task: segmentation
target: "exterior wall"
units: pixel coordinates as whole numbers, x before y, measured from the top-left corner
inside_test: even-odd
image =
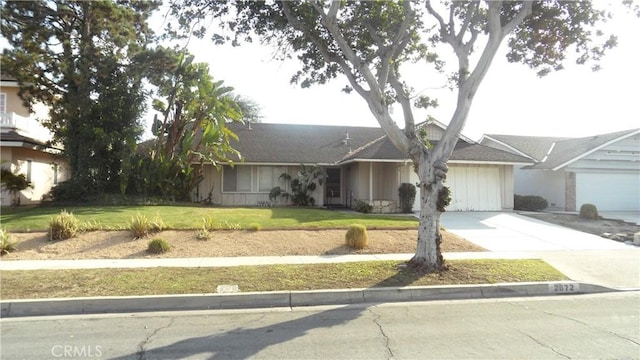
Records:
[[[373,212],[382,213],[393,213],[397,212],[397,203],[398,197],[397,193],[399,172],[401,169],[397,163],[378,163],[358,162],[347,166],[348,171],[343,168],[343,174],[349,174],[344,180],[347,180],[347,193],[352,199],[351,203],[347,202],[352,208],[358,200],[365,201],[374,207]]]
[[[259,178],[258,173],[260,165],[250,165],[236,164],[236,167],[250,167],[251,181],[251,188],[247,191],[224,191],[224,176],[223,178],[224,166],[220,171],[211,165],[204,165],[203,173],[204,178],[194,193],[194,199],[200,202],[207,201],[210,192],[211,194],[211,203],[216,205],[229,206],[252,206],[275,205],[288,205],[285,199],[277,199],[275,203],[271,202],[269,198],[269,193],[271,189],[265,190],[259,188]],[[324,186],[317,186],[311,195],[315,200],[315,206],[324,206]],[[294,177],[300,168],[299,166],[287,166],[273,165],[284,168],[284,171]],[[288,191],[288,184],[282,180],[279,185],[283,188]]]
[[[514,166],[510,165],[499,166],[500,179],[501,199],[502,203],[501,205],[503,210],[513,210],[514,204]]]
[[[17,87],[2,86],[0,92],[5,93],[7,97],[6,104],[7,107],[6,112],[14,112],[19,115],[25,117],[29,117],[30,113],[28,108],[24,107],[23,102],[18,95],[19,88]]]
[[[535,195],[540,196],[546,199],[549,205],[549,209],[556,210],[568,210],[566,204],[566,176],[564,171],[524,169],[517,167],[514,172],[514,193],[517,195]]]
[[[53,155],[45,152],[22,148],[2,148],[2,160],[7,162],[11,168],[15,173],[24,174],[29,180],[29,161],[31,162],[30,181],[34,187],[21,191],[20,196],[20,205],[39,204],[47,195],[55,185],[55,183],[64,181],[68,179],[68,170],[59,164],[57,168],[57,175],[54,166],[58,161]],[[2,190],[1,199],[1,204],[4,206],[11,205],[11,195],[7,192]]]

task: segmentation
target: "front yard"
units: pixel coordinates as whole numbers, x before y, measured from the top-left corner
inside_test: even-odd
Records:
[[[183,230],[201,229],[204,223],[217,224],[221,228],[237,227],[243,229],[253,228],[257,225],[264,229],[326,229],[345,228],[354,223],[358,223],[371,228],[415,228],[419,222],[413,216],[363,214],[352,212],[342,212],[311,208],[276,207],[272,208],[221,208],[200,206],[190,204],[170,206],[87,206],[57,207],[51,206],[12,208],[3,206],[0,217],[1,226],[11,232],[23,232],[46,231],[50,219],[62,210],[73,213],[88,230],[125,230],[135,215],[144,215],[151,219],[158,218],[163,221],[166,229]]]

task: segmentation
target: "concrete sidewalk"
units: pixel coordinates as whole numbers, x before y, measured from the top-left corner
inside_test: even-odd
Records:
[[[292,264],[311,264],[390,260],[399,261],[409,260],[414,254],[381,254],[347,255],[297,256],[232,257],[182,258],[136,259],[91,259],[69,260],[16,260],[0,261],[0,271],[21,270],[36,270],[85,269],[112,268],[143,268],[166,267],[223,267]],[[502,252],[498,253],[492,252],[454,252],[442,254],[448,260],[471,259],[520,259],[530,257],[530,255],[520,252]]]

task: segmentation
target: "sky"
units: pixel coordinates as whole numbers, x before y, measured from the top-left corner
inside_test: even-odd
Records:
[[[636,128],[640,128],[640,117],[638,107],[640,100],[640,71],[637,64],[640,57],[640,20],[629,13],[620,12],[606,25],[618,38],[618,46],[610,51],[601,63],[602,70],[594,73],[589,67],[568,63],[564,70],[539,78],[534,71],[521,64],[509,64],[504,56],[506,47],[497,55],[474,100],[463,134],[476,141],[484,134],[497,134],[580,137]],[[273,59],[274,50],[271,46],[252,43],[237,47],[213,45],[208,39],[190,41],[189,49],[199,62],[209,62],[213,78],[224,81],[226,85],[234,87],[236,92],[254,100],[262,107],[263,123],[278,123],[342,125],[375,127],[379,126],[363,99],[356,93],[346,94],[340,91],[347,83],[346,77],[341,76],[327,84],[304,89],[288,82],[300,65],[295,59],[283,62]],[[404,75],[417,81],[415,87],[424,90],[425,95],[438,98],[440,106],[428,114],[445,124],[449,122],[455,103],[455,92],[442,88],[444,81],[431,81],[417,71]],[[397,104],[392,117],[403,127],[401,108]],[[416,116],[416,122],[426,119],[426,113],[420,111]]]

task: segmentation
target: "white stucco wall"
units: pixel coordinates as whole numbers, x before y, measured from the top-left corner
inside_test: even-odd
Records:
[[[514,191],[515,195],[535,195],[540,196],[546,199],[549,205],[549,209],[564,210],[566,201],[565,190],[565,172],[561,170],[560,171],[544,170],[528,170],[521,167],[517,167],[514,171]]]

